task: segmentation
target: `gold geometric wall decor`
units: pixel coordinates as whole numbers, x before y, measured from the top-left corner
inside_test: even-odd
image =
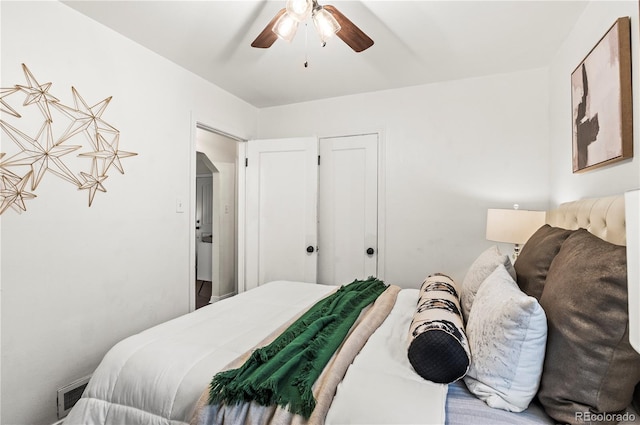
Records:
[[[12,120],[22,122],[27,115],[41,126],[35,135],[29,135],[0,118],[0,127],[13,143],[15,153],[8,157],[6,152],[0,152],[0,215],[10,208],[18,212],[26,211],[25,201],[36,197],[34,192],[46,175],[53,174],[72,184],[79,190],[88,190],[90,207],[97,191],[106,192],[104,182],[108,177],[107,173],[112,167],[124,174],[121,159],[137,155],[137,153],[119,150],[120,132],[102,118],[112,97],[107,98],[90,107],[72,86],[73,106],[65,105],[50,92],[52,82],[40,84],[26,65],[21,64],[27,84],[18,84],[10,88],[0,88],[0,113],[9,115]],[[76,158],[86,159],[87,171],[74,172],[75,163],[69,154],[78,151]],[[19,113],[16,100],[20,94],[26,95]],[[33,115],[34,105],[40,114]]]

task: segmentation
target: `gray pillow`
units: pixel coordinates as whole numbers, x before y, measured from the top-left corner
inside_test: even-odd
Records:
[[[548,320],[548,338],[542,378],[538,397],[548,415],[562,423],[575,423],[578,415],[592,415],[598,418],[598,413],[614,413],[624,409],[631,403],[635,385],[640,381],[640,355],[630,346],[628,326],[626,251],[625,247],[614,245],[600,239],[583,229],[578,229],[565,240],[550,266],[540,301]],[[610,423],[605,420],[590,423]]]
[[[562,244],[573,231],[550,226],[545,224],[533,234],[523,247],[514,265],[518,285],[523,292],[539,300],[543,290],[548,271],[552,261],[559,251]]]
[[[460,298],[460,302],[464,319],[468,320],[472,305],[476,294],[480,286],[488,276],[492,274],[495,269],[500,265],[504,265],[509,274],[515,279],[516,277],[511,261],[507,255],[501,253],[497,246],[491,246],[478,256],[478,257],[471,265],[466,274],[462,283]]]

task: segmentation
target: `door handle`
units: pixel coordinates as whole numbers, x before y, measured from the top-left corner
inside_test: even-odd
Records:
[[[310,245],[310,246],[307,247],[306,250],[307,253],[313,253],[315,251],[314,247]]]
[[[371,255],[370,256],[374,254],[375,252],[375,250],[373,248],[369,247],[366,251],[367,255]]]

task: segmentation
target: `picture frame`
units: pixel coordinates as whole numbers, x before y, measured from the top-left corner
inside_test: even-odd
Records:
[[[571,74],[571,82],[573,145],[572,159],[573,165],[573,173],[580,173],[633,157],[633,124],[632,109],[630,21],[628,17],[620,17],[612,26]]]

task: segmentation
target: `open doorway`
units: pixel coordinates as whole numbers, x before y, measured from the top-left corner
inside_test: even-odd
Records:
[[[237,215],[237,168],[238,146],[240,141],[209,128],[198,124],[195,137],[196,161],[196,196],[195,227],[196,277],[195,288],[196,308],[234,295],[238,292],[237,255],[238,224]]]

